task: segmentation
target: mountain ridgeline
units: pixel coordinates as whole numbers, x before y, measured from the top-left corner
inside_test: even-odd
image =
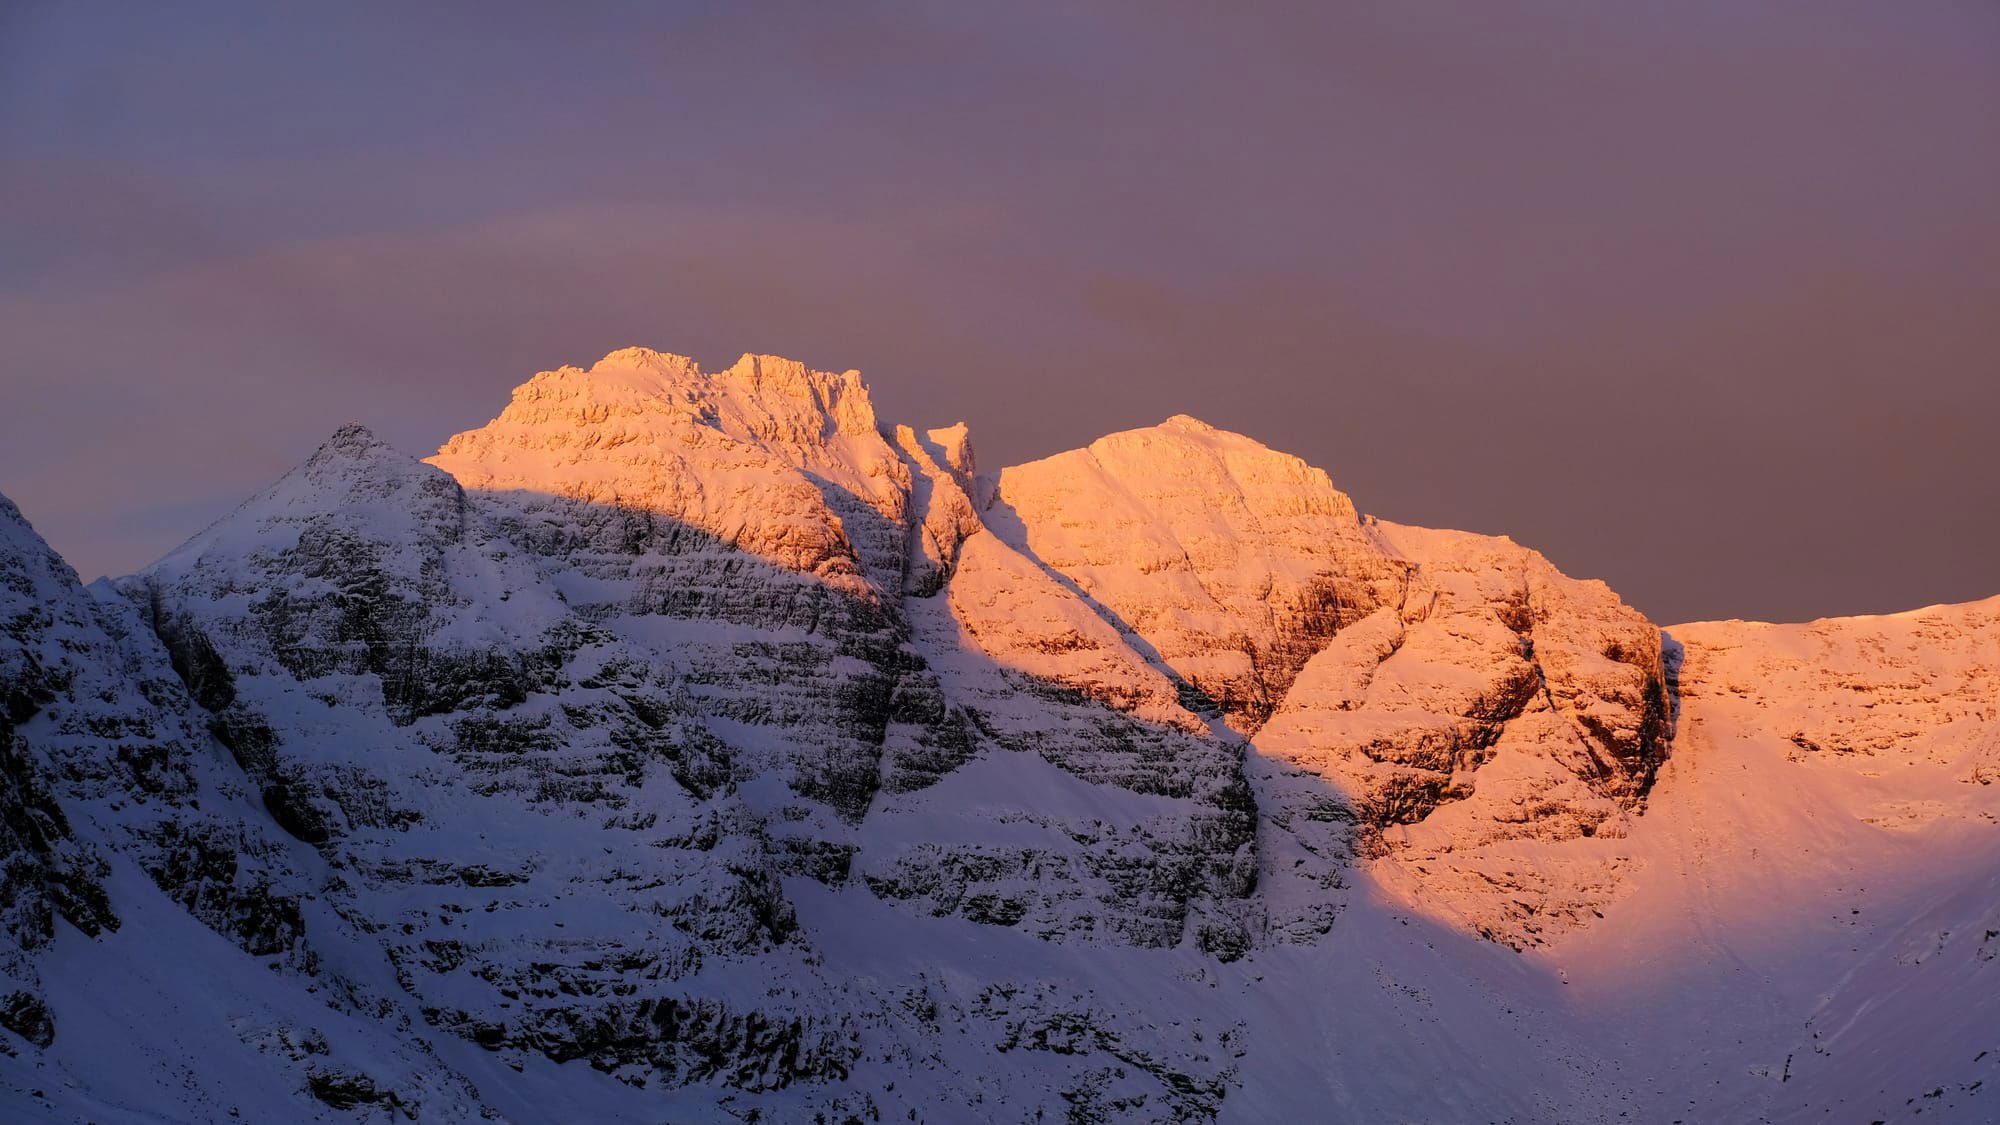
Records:
[[[0,506],[0,768],[0,1108],[53,1120],[1211,1120],[1340,1107],[1357,1119],[1587,1119],[1626,1094],[1625,1078],[1555,1016],[1517,1013],[1490,977],[1583,939],[1646,879],[1644,828],[1683,747],[1684,709],[1744,640],[1690,650],[1616,597],[1507,539],[1406,527],[1362,515],[1319,468],[1185,416],[982,476],[965,426],[923,431],[880,423],[860,378],[755,355],[713,374],[680,356],[630,349],[525,382],[497,418],[419,461],[348,425],[280,481],[142,573],[83,587],[10,505]],[[1918,700],[1854,746],[1835,712],[1781,734],[1817,758],[1896,754],[1944,688],[1904,674],[1872,690]],[[1953,621],[1946,647],[1972,653],[1937,762],[1991,734],[1992,615]],[[1432,1084],[1376,1072],[1368,1052],[1468,1050],[1460,1041],[1527,1044],[1504,1082],[1470,1067]]]

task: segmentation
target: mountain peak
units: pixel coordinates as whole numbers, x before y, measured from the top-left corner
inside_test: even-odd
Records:
[[[429,475],[430,471],[415,458],[385,442],[368,427],[355,421],[341,426],[320,444],[300,468],[299,473],[311,481],[348,480],[364,477],[385,479]]]
[[[542,371],[514,389],[514,404],[536,411],[554,403],[600,404],[620,413],[665,409],[674,414],[690,413],[710,421],[721,415],[747,412],[754,416],[793,416],[805,413],[824,415],[840,429],[874,429],[875,423],[867,389],[857,370],[830,373],[782,356],[746,352],[725,369],[707,372],[691,357],[641,346],[613,350],[587,369],[571,366]]]
[[[453,535],[461,520],[463,497],[458,484],[447,474],[388,444],[363,424],[350,422],[339,427],[299,466],[142,572],[155,575],[182,571],[207,559],[231,558],[295,541],[302,526],[327,521],[352,527],[364,527],[379,538],[416,539],[443,528],[442,534]]]
[[[977,473],[976,462],[967,424],[961,421],[947,427],[931,429],[926,432],[926,440],[942,453],[944,462],[955,470],[969,477]]]
[[[611,351],[585,371],[569,367],[539,374],[535,379],[579,373],[594,377],[636,374],[653,376],[670,385],[683,383],[712,384],[721,380],[744,383],[810,398],[814,389],[829,386],[862,387],[859,371],[851,369],[838,373],[816,370],[800,361],[768,353],[746,352],[728,366],[716,371],[706,371],[692,357],[642,346],[631,346]]]
[[[142,575],[85,589],[0,496],[0,1120],[83,1119],[141,1099],[174,1119],[316,1120],[367,1105],[446,1124],[509,1117],[803,1119],[818,1108],[866,1105],[893,1118],[1308,1119],[1339,1103],[1364,1119],[1611,1118],[1646,1090],[1710,1091],[1685,1120],[1894,1115],[1893,1097],[1919,1094],[1941,1119],[1972,1116],[1997,1007],[1977,976],[1995,956],[1993,821],[2000,813],[2000,602],[1805,625],[1691,624],[1670,639],[1610,592],[1505,539],[1362,520],[1321,470],[1186,414],[979,478],[967,427],[876,426],[860,377],[755,353],[708,373],[685,357],[632,347],[529,379],[492,424],[454,439],[427,468],[356,423],[341,427],[301,466]],[[1365,1051],[1334,1050],[1269,995],[1341,998],[1340,1024],[1371,1030]],[[1379,1060],[1457,1056],[1465,1043],[1500,1046],[1418,1083]],[[233,1043],[226,1065],[188,1068],[180,1043]],[[1718,1026],[1698,999],[1758,988]],[[325,997],[367,997],[367,1019],[328,1012]],[[1480,939],[1529,954],[1503,974]],[[1659,1051],[1706,1034],[1731,1048]],[[128,1018],[102,1019],[109,978]]]
[[[357,456],[370,455],[390,448],[366,426],[358,422],[348,422],[335,430],[315,451],[313,459],[336,456]]]
[[[721,377],[731,377],[755,379],[770,378],[777,379],[800,378],[827,374],[812,371],[802,362],[773,354],[745,352],[732,364],[717,374]]]
[[[786,567],[846,581],[856,553],[878,560],[903,558],[902,536],[885,531],[860,548],[852,543],[868,519],[899,523],[908,499],[909,475],[881,432],[859,372],[828,373],[783,357],[748,352],[722,371],[707,372],[687,357],[636,347],[612,352],[587,371],[572,366],[540,373],[515,389],[512,400],[491,423],[451,437],[429,461],[471,489],[520,491],[663,514]],[[825,494],[827,487],[847,494],[871,515]]]
[[[343,493],[359,484],[375,489],[393,488],[412,481],[432,481],[443,476],[412,455],[389,444],[367,427],[358,423],[349,423],[342,426],[317,447],[311,456],[285,479],[298,478],[303,482]]]
[[[687,375],[700,374],[699,365],[690,357],[642,346],[631,346],[611,351],[589,369],[591,373],[622,371],[641,371],[669,375]]]

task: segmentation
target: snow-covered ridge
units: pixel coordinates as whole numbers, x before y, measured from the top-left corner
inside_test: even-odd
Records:
[[[982,477],[966,425],[928,430],[879,420],[860,377],[754,355],[712,374],[685,357],[636,348],[532,377],[489,425],[454,437],[425,463],[345,426],[292,473],[140,575],[85,590],[9,506],[0,506],[0,828],[17,860],[0,872],[0,1110],[20,1119],[550,1119],[904,1119],[1253,1120],[1344,1113],[1358,1119],[1600,1120],[1640,1087],[1631,1055],[1554,1002],[1561,972],[1589,991],[1628,946],[1688,915],[1710,936],[1749,928],[1759,901],[1714,883],[1690,899],[1673,873],[1772,852],[1757,806],[1716,797],[1717,755],[1758,761],[1773,792],[1805,778],[1806,816],[1859,826],[1817,836],[1866,856],[1871,832],[1952,845],[1976,873],[1994,769],[2000,603],[1801,626],[1680,626],[1679,701],[1661,632],[1599,582],[1576,580],[1510,539],[1405,527],[1363,515],[1320,468],[1184,415]],[[1773,1102],[1737,1078],[1716,1078],[1698,1120],[1867,1093],[1824,1072]],[[1870,997],[1838,987],[1831,954],[1801,988],[1836,997],[1816,1020],[1863,1019]],[[1950,954],[1900,1012],[1975,972],[1983,953],[1939,939]],[[193,1036],[230,1061],[186,1078],[173,1044]],[[1780,1044],[1795,1014],[1780,997],[1742,1030]],[[1488,1065],[1417,1076],[1397,1059],[1471,1056]],[[103,1043],[153,1061],[115,1078],[97,1060]],[[1702,940],[1644,956],[1693,973]],[[115,961],[125,1017],[92,983]],[[1645,1077],[1707,1090],[1709,1070]]]
[[[1688,646],[1684,696],[1702,701],[1705,710],[1734,712],[1789,741],[1802,762],[1887,757],[1906,762],[1956,763],[1969,774],[2000,768],[2000,612],[2000,597],[1959,605],[1936,605],[1894,614],[1828,619],[1790,626],[1740,621],[1694,623],[1673,627],[1672,634]]]

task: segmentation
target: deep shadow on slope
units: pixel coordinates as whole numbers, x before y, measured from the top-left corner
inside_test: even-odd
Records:
[[[1320,741],[1302,744],[1293,730],[1280,733],[1274,747],[1301,751],[1293,759],[1310,763],[1320,745],[1343,753],[1324,760],[1329,769],[1286,772],[1321,778],[1342,791],[1337,802],[1304,795],[1289,812],[1320,820],[1332,808],[1360,833],[1342,844],[1372,856],[1390,852],[1389,833],[1421,824],[1447,806],[1481,795],[1481,780],[1496,781],[1501,800],[1458,818],[1445,850],[1466,845],[1466,837],[1525,823],[1529,832],[1592,836],[1602,823],[1640,815],[1671,734],[1666,638],[1607,591],[1611,610],[1577,599],[1571,590],[1593,588],[1565,577],[1542,557],[1509,541],[1415,529],[1419,535],[1473,540],[1482,552],[1467,559],[1432,545],[1433,555],[1410,555],[1366,524],[1374,555],[1349,559],[1358,574],[1330,566],[1300,582],[1300,595],[1264,604],[1284,643],[1265,650],[1243,632],[1216,633],[1215,641],[1247,656],[1261,689],[1287,685],[1261,719],[1239,697],[1223,703],[1164,656],[1132,622],[1038,553],[1018,512],[996,495],[982,513],[1001,540],[1074,597],[1175,684],[1183,703],[1199,710],[1218,734],[1238,729],[1278,764],[1267,720],[1290,714]],[[1413,701],[1407,681],[1410,665],[1394,662],[1405,643],[1419,637],[1475,646],[1474,651],[1418,646],[1436,668],[1489,679],[1477,691]],[[1365,662],[1358,691],[1330,708],[1319,706],[1301,675],[1322,655]],[[1457,921],[1515,948],[1543,942],[1535,904],[1522,901],[1501,918]],[[1490,768],[1495,757],[1539,758],[1551,768],[1540,788],[1525,792],[1509,761]],[[1584,637],[1600,645],[1608,668],[1644,679],[1621,683],[1579,665],[1575,655]],[[1547,627],[1570,648],[1555,685],[1537,643]],[[1514,576],[1508,564],[1519,565],[1518,589],[1461,588],[1459,574]],[[1383,706],[1361,702],[1359,693],[1379,678],[1398,683]],[[1191,577],[1210,607],[1232,620],[1182,551]],[[1343,738],[1327,732],[1327,721],[1367,718]],[[1495,678],[1477,669],[1512,660],[1510,670]],[[1430,593],[1427,604],[1409,605],[1413,584]],[[1572,917],[1589,907],[1573,903],[1550,917]],[[1555,611],[1542,610],[1541,593],[1554,588]],[[1302,707],[1294,713],[1292,687],[1308,689]],[[1363,638],[1358,649],[1336,653],[1348,636]],[[1397,576],[1386,591],[1378,581],[1384,573]],[[1490,894],[1505,897],[1512,889],[1497,883]],[[1263,814],[1278,817],[1267,792]],[[1509,736],[1516,730],[1540,731],[1525,738]]]
[[[1211,904],[1267,912],[1273,902],[1349,902],[1373,882],[1352,860],[1353,798],[1321,778],[1268,760],[1219,732],[1212,748],[1100,705],[1087,693],[963,651],[954,655],[1063,719],[1046,731],[1004,731],[973,703],[921,684],[929,668],[900,623],[908,608],[895,597],[871,601],[735,551],[708,533],[642,510],[582,505],[579,521],[516,529],[517,542],[567,566],[581,550],[606,565],[638,563],[643,571],[620,598],[571,599],[578,627],[615,633],[618,621],[722,623],[751,632],[781,621],[789,639],[754,638],[724,646],[728,662],[693,675],[668,676],[736,726],[695,748],[674,735],[639,741],[627,757],[539,793],[535,803],[629,814],[649,779],[665,774],[699,801],[730,793],[757,779],[743,759],[762,735],[814,717],[831,718],[849,756],[785,758],[788,790],[839,815],[820,825],[816,860],[786,873],[890,904],[945,949],[959,948],[966,924],[1010,948],[1036,951],[1023,962],[1067,977],[1077,994],[1103,994],[1102,976],[1142,998],[1152,973],[1181,974],[1185,955],[1244,988],[1227,1006],[1282,1028],[1303,1019],[1313,1030],[1302,1038],[1250,1029],[1244,1074],[1270,1067],[1340,1098],[1337,1088],[1406,1089],[1412,1104],[1424,1104],[1423,1080],[1383,1055],[1335,1076],[1305,1077],[1325,1058],[1356,1059],[1355,1042],[1380,1029],[1345,1024],[1336,1012],[1294,1012],[1313,952],[1342,949],[1340,923],[1290,930],[1276,943],[1269,928],[1246,923],[1243,941],[1201,936],[1194,916]],[[857,951],[820,949],[816,918],[776,944],[821,959],[822,1002],[852,1003],[853,1016],[809,1065],[745,1083],[736,1052],[784,1051],[787,1038],[740,1034],[757,1019],[783,1029],[787,1012],[701,1007],[731,969],[725,953],[711,970],[627,1000],[605,989],[581,963],[550,959],[538,975],[560,985],[548,1006],[566,1013],[557,1025],[446,1022],[491,1051],[529,1050],[615,1068],[658,1063],[663,1045],[713,1056],[655,1071],[664,1082],[769,1095],[794,1086],[849,1088],[914,1065],[933,1030],[870,1003],[880,981],[842,967]],[[273,646],[289,651],[306,681],[324,667],[354,666],[381,679],[383,710],[406,728],[442,718],[503,725],[533,698],[561,696],[577,636],[525,648],[465,649],[431,644],[423,594],[373,580],[367,554],[346,541],[326,572],[356,579],[318,608],[270,616]],[[1050,843],[1001,849],[982,839],[959,840],[903,868],[851,833],[940,787],[974,761],[1012,752],[1036,755],[1076,778],[1079,800],[1100,800],[1119,833],[1093,836],[1074,822],[1039,825]],[[1066,1047],[1149,1074],[1138,1081],[1194,1119],[1257,1098],[1222,1066],[1164,1061],[1158,1049],[1136,1047],[1150,1010],[1136,1001],[1025,1012],[962,1004],[963,1018],[1012,1029],[989,1043],[995,1061],[1074,1062]],[[1494,949],[1408,911],[1395,924],[1436,956],[1428,972],[1494,963]],[[1103,912],[1129,914],[1124,924],[1037,934],[1048,891],[1089,885]],[[1553,996],[1548,962],[1522,959],[1497,990],[1462,981],[1466,997],[1488,996],[1500,1012]],[[368,823],[360,786],[309,794],[335,824],[393,846],[399,827]],[[1456,1040],[1496,1105],[1526,1105],[1525,1095],[1482,1065],[1512,1060],[1500,1045]],[[1282,788],[1324,814],[1305,825],[1274,823],[1274,796]],[[532,879],[519,891],[462,881],[465,905],[542,892]],[[1185,803],[1180,820],[1131,816],[1132,795]],[[1333,882],[1292,881],[1294,849],[1314,850]],[[802,694],[774,708],[733,693],[747,682]],[[1454,1042],[1455,1030],[1425,1025],[1397,1041],[1430,1047]],[[1588,1063],[1555,1017],[1536,1020],[1553,1045]],[[843,687],[823,681],[828,656],[862,668]],[[863,1041],[898,1039],[901,1063],[878,1063]],[[1259,989],[1253,978],[1279,964],[1305,976]],[[966,970],[915,952],[904,971]],[[1115,1102],[1121,1087],[1091,1092],[1079,1071],[1066,1091]],[[531,742],[503,752],[537,759],[560,749]],[[1438,979],[1398,986],[1436,993],[1460,986]],[[477,960],[439,973],[469,984]],[[639,843],[644,830],[617,828],[605,840]],[[324,652],[307,643],[319,625],[334,629]],[[1618,1081],[1600,1070],[1573,1097]],[[312,745],[284,748],[310,765]],[[403,883],[389,879],[371,890],[393,894]],[[692,756],[710,764],[690,775]]]
[[[1041,755],[1078,778],[1079,792],[1134,795],[1179,806],[1179,815],[1134,817],[1110,801],[1102,823],[1050,823],[1034,855],[970,845],[891,870],[856,872],[853,827],[882,795],[915,795],[971,756],[951,742],[972,739],[974,752],[1037,742],[1032,732],[990,733],[938,688],[896,624],[897,606],[863,600],[720,545],[712,535],[651,513],[544,498],[564,520],[517,519],[509,540],[554,562],[625,567],[631,580],[618,598],[569,598],[572,616],[538,635],[486,647],[441,638],[435,609],[463,609],[448,572],[453,556],[436,544],[376,544],[334,513],[267,560],[281,574],[311,581],[253,594],[244,616],[215,622],[156,586],[145,592],[162,636],[214,712],[247,779],[260,786],[281,774],[294,808],[276,822],[340,861],[351,889],[338,894],[357,915],[426,886],[455,912],[477,912],[548,894],[602,894],[542,874],[649,841],[644,791],[665,776],[699,805],[755,788],[766,766],[781,766],[791,796],[838,814],[807,823],[809,854],[780,854],[781,872],[948,915],[1024,930],[1037,924],[1037,905],[986,885],[1068,881],[1056,904],[1095,901],[1062,939],[1161,948],[1192,942],[1236,954],[1251,944],[1239,905],[1252,893],[1253,808],[1240,772],[1239,750],[1109,712],[1063,684],[1018,683],[1067,721]],[[481,974],[483,953],[436,923],[389,915],[374,922],[403,929],[397,961],[427,1021],[492,1049],[580,1059],[630,1077],[774,1091],[796,1083],[841,1083],[862,1056],[861,1038],[890,1036],[905,1053],[920,1049],[922,1029],[881,1030],[901,1018],[879,998],[833,971],[809,968],[810,936],[771,926],[749,959],[779,957],[829,990],[809,1005],[860,1013],[829,1042],[793,1028],[803,1013],[769,1005],[745,1011],[705,994],[731,974],[729,949],[711,949],[708,972],[662,973],[642,942],[623,951],[525,931],[512,940],[544,945],[531,977]],[[448,735],[421,764],[324,768],[334,749],[256,709],[255,691],[216,692],[214,671],[251,658],[266,651],[271,670],[307,687],[329,676],[372,677],[389,730]],[[545,846],[575,848],[575,854],[494,855],[495,844],[383,864],[424,820],[379,815],[411,768],[454,795],[510,817],[516,808],[596,812],[606,826],[592,835],[552,834]],[[689,629],[689,658],[720,655],[723,663],[614,684],[631,737],[616,756],[578,760],[547,727],[548,704],[586,685],[572,662],[585,646],[643,654],[644,631]],[[1193,1078],[1161,1061],[1154,1092],[1199,1117],[1223,1095],[1217,1077]],[[795,820],[782,802],[735,829],[783,840]],[[693,710],[716,723],[704,739],[655,718]],[[1119,1030],[1096,1028],[1088,1053],[1118,1057]],[[422,566],[386,567],[383,552],[417,549]],[[1210,929],[1233,923],[1242,936],[1207,936],[1193,918],[1213,914]],[[743,1053],[782,1052],[794,1063],[764,1068]],[[639,928],[669,926],[668,916],[631,915]],[[491,992],[491,1006],[466,1004],[464,990]],[[293,832],[310,810],[325,831]],[[504,998],[533,979],[537,999]],[[686,698],[654,694],[658,682]]]
[[[1121,894],[1164,892],[1171,915],[1185,916],[1188,901],[1221,887],[1263,914],[1281,882],[1293,881],[1282,893],[1308,907],[1324,907],[1323,925],[1308,925],[1275,935],[1267,919],[1260,919],[1246,941],[1212,943],[1176,927],[1196,947],[1226,958],[1247,954],[1246,967],[1259,961],[1257,950],[1274,941],[1309,944],[1326,935],[1344,899],[1351,895],[1356,826],[1352,796],[1321,777],[1265,758],[1220,724],[1211,724],[1217,738],[1237,764],[1245,798],[1261,803],[1288,789],[1300,807],[1317,811],[1302,822],[1273,823],[1269,807],[1247,810],[1256,819],[1253,880],[1245,883],[1230,869],[1217,869],[1213,857],[1174,855],[1139,878],[1130,868],[1106,873]],[[1030,864],[980,847],[945,856],[935,872],[884,877],[872,864],[886,857],[855,855],[864,870],[860,882],[879,898],[918,906],[917,916],[953,916],[994,928],[1013,928],[1024,937],[1034,931],[1033,904],[1008,895]],[[1045,742],[1000,736],[969,707],[971,726],[979,732],[985,754],[1004,748],[1036,752],[1112,797],[1121,789],[1177,799],[1202,798],[1201,779],[1146,761],[1145,741],[1178,737],[1180,732],[1156,728],[1129,716],[1101,713],[1103,741],[1076,753],[1052,754]],[[925,768],[906,769],[887,746],[889,728],[900,722],[918,725],[935,720],[936,710],[921,714],[900,711],[894,703],[900,684],[875,688],[862,742],[880,739],[879,775],[915,778],[915,782],[880,787],[870,800],[871,815],[880,815],[880,803],[920,790],[959,769],[965,761],[930,762]],[[592,506],[589,510],[615,528],[614,537],[626,549],[661,543],[696,554],[714,544],[713,537],[655,513]],[[897,613],[890,599],[859,604],[851,595],[821,585],[807,596],[812,608],[786,617],[812,634],[825,635],[828,622],[862,621],[874,624]],[[997,665],[988,657],[959,652],[958,659],[973,660],[1036,697],[1049,707],[1099,709],[1072,685],[1042,681],[1026,670]],[[643,586],[662,600],[579,608],[588,617],[607,617],[627,611],[686,613],[694,595],[675,587],[666,565]],[[1397,924],[1430,949],[1461,949],[1469,962],[1488,958],[1487,949],[1469,934],[1432,924],[1414,912],[1401,913]],[[761,591],[802,581],[801,576],[768,563],[738,560],[735,577],[754,576],[748,587]],[[1087,605],[1126,639],[1144,642],[1105,608],[1086,598]],[[765,623],[769,604],[751,604],[747,623]],[[1314,866],[1301,887],[1296,880],[1302,852]],[[549,550],[563,553],[576,545],[559,537],[550,541]],[[924,672],[919,664],[900,664],[902,677]],[[1500,1013],[1519,999],[1494,998]],[[1131,764],[1106,767],[1104,758],[1130,760]],[[1531,996],[1554,979],[1545,975],[1542,985],[1527,986]],[[1175,683],[1185,684],[1171,669],[1162,669]],[[784,600],[788,612],[798,610],[799,602]],[[1074,592],[1066,576],[1052,575]],[[720,605],[743,609],[725,598]],[[1269,997],[1282,1007],[1288,998]],[[1593,1084],[1616,1080],[1599,1076]],[[1158,666],[1158,654],[1145,654]],[[1237,786],[1225,783],[1222,794]],[[1523,972],[1540,972],[1524,964]]]

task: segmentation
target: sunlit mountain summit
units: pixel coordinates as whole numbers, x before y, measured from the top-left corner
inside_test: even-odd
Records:
[[[1659,628],[1615,595],[1507,538],[1407,527],[1365,514],[1317,467],[1183,415],[1029,464],[983,473],[967,425],[925,430],[879,420],[862,377],[754,354],[712,373],[683,357],[634,347],[530,378],[495,419],[420,461],[349,425],[278,482],[140,574],[83,587],[10,506],[0,507],[0,822],[10,857],[0,877],[0,1108],[17,1120],[1072,1120],[1608,1120],[1635,1108],[1671,1120],[1875,1119],[1906,1105],[1977,1120],[2000,1042],[1979,975],[2000,949],[2000,600],[1796,626],[1728,622]]]

